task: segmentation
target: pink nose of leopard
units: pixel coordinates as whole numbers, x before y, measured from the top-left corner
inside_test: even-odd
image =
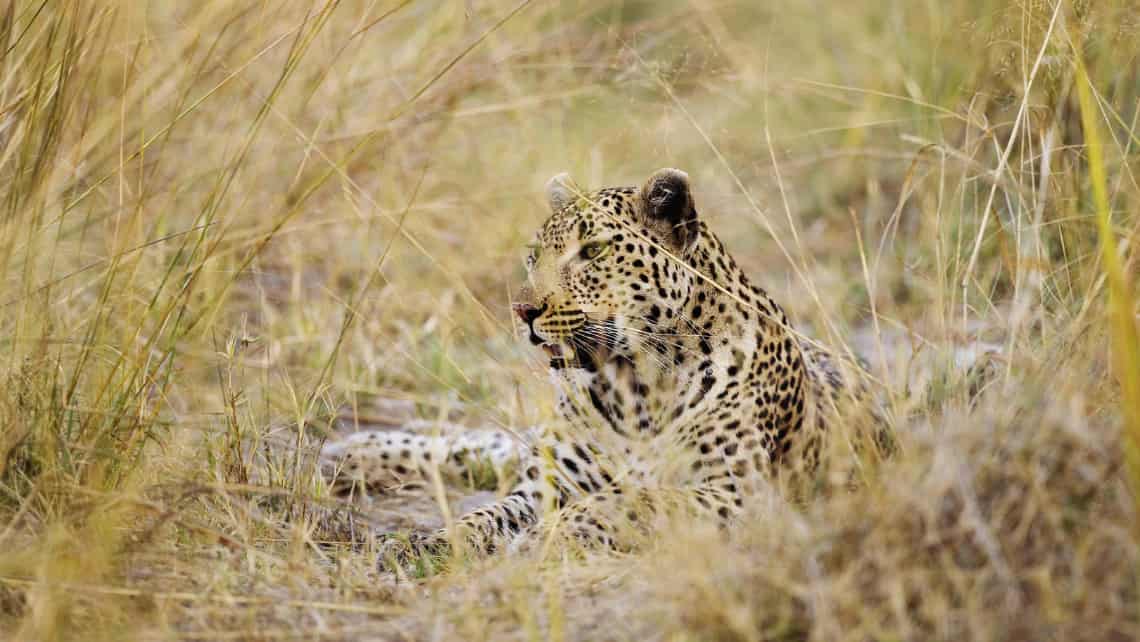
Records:
[[[543,309],[528,303],[513,303],[512,308],[516,315],[526,323],[530,324],[541,315]]]

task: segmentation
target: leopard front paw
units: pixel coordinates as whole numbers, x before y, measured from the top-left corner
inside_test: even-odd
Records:
[[[442,529],[431,533],[415,532],[404,534],[391,534],[381,543],[378,560],[378,569],[382,572],[387,571],[399,573],[402,571],[411,577],[424,577],[432,575],[449,555],[451,547],[446,532]]]

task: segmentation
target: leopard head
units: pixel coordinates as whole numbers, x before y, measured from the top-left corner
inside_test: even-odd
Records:
[[[675,332],[697,278],[685,263],[701,234],[687,174],[677,169],[663,169],[654,173],[641,187],[615,187],[586,192],[563,173],[547,182],[546,195],[552,213],[536,234],[526,258],[527,279],[513,308],[532,344],[541,345],[551,358],[551,366],[585,365],[618,350],[638,350],[649,338]]]

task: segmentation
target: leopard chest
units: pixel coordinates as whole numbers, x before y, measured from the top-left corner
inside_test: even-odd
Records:
[[[592,433],[609,432],[622,439],[641,440],[685,432],[688,426],[708,424],[716,416],[744,406],[749,393],[744,378],[751,366],[751,358],[745,351],[754,351],[752,346],[710,340],[705,337],[675,337],[652,344],[640,344],[632,357],[614,358],[597,367],[578,372],[568,386],[562,386],[560,410],[564,417]]]
[[[563,396],[562,414],[591,435],[591,439],[614,442],[611,448],[630,450],[630,442],[643,443],[650,440],[658,449],[666,442],[697,448],[707,455],[711,444],[717,452],[724,449],[728,441],[749,442],[755,437],[770,451],[802,424],[805,394],[801,356],[796,343],[786,336],[760,331],[709,336],[697,335],[671,340],[665,349],[641,344],[635,358],[616,359],[581,375],[576,390]]]

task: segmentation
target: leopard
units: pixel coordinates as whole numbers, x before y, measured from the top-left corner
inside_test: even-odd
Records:
[[[653,173],[642,185],[583,190],[566,172],[549,179],[544,190],[550,213],[533,238],[524,259],[526,275],[510,307],[520,335],[541,351],[555,397],[556,419],[521,439],[488,431],[429,435],[412,431],[363,432],[327,448],[336,484],[390,487],[435,470],[458,476],[479,458],[513,466],[518,477],[504,497],[457,518],[448,528],[387,540],[380,556],[398,564],[423,555],[446,555],[458,546],[481,555],[523,547],[555,532],[568,541],[621,550],[632,548],[660,514],[683,512],[704,515],[719,523],[729,523],[747,509],[749,500],[769,484],[774,470],[811,468],[818,457],[821,436],[842,417],[842,402],[864,396],[858,378],[837,354],[793,328],[782,306],[750,279],[697,210],[689,175],[666,167]]]

